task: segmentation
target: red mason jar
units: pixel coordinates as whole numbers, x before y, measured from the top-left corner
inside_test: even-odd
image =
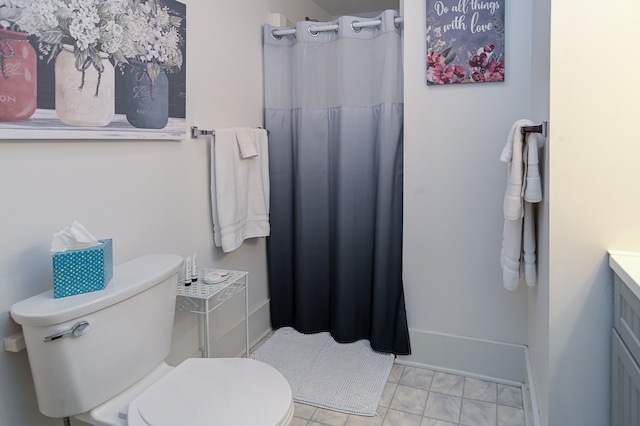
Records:
[[[37,104],[37,54],[27,39],[27,34],[0,28],[0,121],[15,121],[29,119],[36,110]]]

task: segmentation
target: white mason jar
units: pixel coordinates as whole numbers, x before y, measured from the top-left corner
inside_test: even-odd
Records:
[[[101,73],[91,64],[83,71],[76,70],[74,50],[73,46],[65,45],[56,57],[55,66],[55,110],[60,120],[67,124],[75,126],[105,126],[113,120],[115,113],[115,76],[114,67],[108,59],[108,54],[100,53],[104,69]]]

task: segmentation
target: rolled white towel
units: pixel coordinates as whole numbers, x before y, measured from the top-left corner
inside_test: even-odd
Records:
[[[528,286],[535,286],[537,281],[536,260],[535,222],[534,205],[526,201],[524,206],[525,212],[523,220],[523,228],[522,247],[523,253],[522,258],[522,262],[524,266],[524,275],[525,281]]]
[[[503,230],[503,243],[501,253],[501,266],[503,270],[503,285],[509,290],[516,290],[519,284],[520,278],[520,274],[522,231],[523,218],[513,220],[505,219]]]
[[[542,136],[539,134],[531,133],[527,135],[526,148],[524,159],[526,166],[526,179],[523,197],[525,201],[532,203],[537,203],[542,201],[542,188],[539,167],[538,151],[539,147],[542,147]]]

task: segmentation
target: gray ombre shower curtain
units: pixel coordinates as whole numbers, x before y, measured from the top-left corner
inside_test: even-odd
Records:
[[[296,23],[296,35],[273,36],[274,27],[264,26],[265,96],[265,127],[270,130],[269,143],[271,196],[271,235],[267,241],[272,327],[291,326],[303,333],[327,331],[340,343],[368,339],[375,350],[409,355],[410,349],[402,280],[403,97],[401,33],[394,23],[395,11],[386,11],[378,17],[383,23],[377,27],[352,28],[352,21],[366,21],[362,18],[343,17],[327,23],[303,22]],[[338,31],[313,32],[314,26],[338,24]]]

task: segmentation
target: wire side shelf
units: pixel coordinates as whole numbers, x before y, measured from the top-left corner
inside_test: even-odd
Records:
[[[249,357],[249,337],[248,314],[248,272],[208,268],[203,268],[199,271],[198,280],[192,283],[188,286],[184,286],[184,280],[179,280],[177,288],[176,310],[186,312],[192,313],[204,316],[204,345],[203,356],[207,359],[210,355],[210,313],[238,293],[244,290],[245,294],[245,312],[246,356]],[[204,276],[212,272],[229,272],[229,277],[225,280],[215,284],[208,284],[204,283]]]
[[[236,284],[240,280],[248,275],[249,272],[207,268],[203,268],[199,272],[198,280],[189,286],[184,286],[184,280],[178,280],[177,295],[187,298],[206,299],[210,299],[217,295],[216,300],[221,301],[225,301],[243,288],[238,289]],[[204,284],[204,276],[211,272],[228,272],[230,276],[226,280],[215,284]],[[242,282],[238,284],[244,286],[246,282]],[[231,287],[232,292],[226,291]]]

